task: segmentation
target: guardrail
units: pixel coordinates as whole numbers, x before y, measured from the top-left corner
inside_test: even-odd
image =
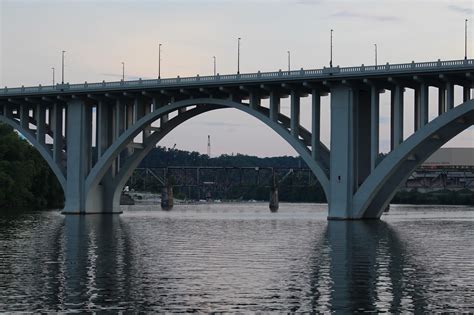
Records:
[[[354,67],[337,67],[318,69],[305,70],[303,69],[290,71],[262,72],[243,74],[233,74],[209,76],[181,77],[161,79],[157,79],[107,82],[75,84],[58,84],[54,86],[48,86],[20,87],[10,88],[6,87],[0,90],[0,96],[5,95],[30,94],[44,94],[57,92],[107,90],[118,88],[123,88],[127,89],[153,86],[155,87],[180,86],[204,84],[215,83],[224,83],[228,84],[249,81],[264,81],[278,79],[302,79],[309,78],[314,79],[338,76],[354,76],[364,74],[386,74],[403,72],[418,71],[453,70],[474,67],[474,59],[465,59],[463,60],[439,61],[430,62],[395,64],[374,65],[368,66],[363,65]]]

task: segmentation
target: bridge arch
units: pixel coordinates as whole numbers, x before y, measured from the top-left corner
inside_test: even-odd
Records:
[[[55,175],[57,179],[60,184],[64,193],[66,190],[66,179],[61,169],[55,161],[54,161],[52,156],[45,147],[44,145],[37,141],[36,137],[25,129],[13,119],[8,118],[4,116],[0,115],[0,122],[4,123],[19,131],[32,145],[40,154],[47,163]]]
[[[86,192],[90,193],[101,181],[113,162],[123,149],[145,128],[162,116],[178,109],[191,106],[196,106],[195,109],[182,113],[168,122],[165,128],[152,134],[144,144],[145,148],[132,154],[119,173],[113,181],[105,191],[106,199],[111,201],[113,195],[113,205],[109,204],[107,208],[116,206],[119,196],[117,192],[120,192],[126,181],[136,167],[146,155],[156,144],[161,139],[174,128],[189,119],[210,110],[222,108],[234,108],[244,112],[256,118],[272,129],[290,144],[300,155],[315,175],[322,187],[327,197],[329,196],[329,179],[323,167],[320,162],[314,160],[306,146],[298,139],[291,135],[289,131],[283,125],[270,119],[265,113],[251,108],[247,105],[230,100],[205,98],[178,101],[162,107],[143,117],[128,129],[110,146],[92,169],[86,180]]]
[[[447,142],[472,125],[474,121],[474,100],[470,100],[444,113],[436,118],[413,134],[385,157],[359,188],[354,197],[354,218],[379,218],[383,211],[387,206],[397,191],[397,187],[410,176],[410,174],[438,149]]]

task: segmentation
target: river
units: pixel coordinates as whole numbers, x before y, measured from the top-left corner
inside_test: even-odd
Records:
[[[151,206],[127,206],[121,216],[63,216],[58,211],[6,213],[0,214],[0,311],[73,312],[110,310],[117,311],[201,312],[218,311],[242,312],[253,311],[327,312],[331,311],[348,312],[360,311],[387,312],[474,312],[474,207],[395,206],[379,221],[364,222],[326,221],[327,205],[281,203],[279,213],[270,213],[267,203],[249,204],[213,204],[177,206],[167,213]]]

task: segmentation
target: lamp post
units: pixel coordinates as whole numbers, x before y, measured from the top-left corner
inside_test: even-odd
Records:
[[[161,48],[162,44],[160,42],[159,44],[159,54],[158,58],[159,56],[158,61],[158,79],[161,79]]]
[[[376,70],[378,65],[377,58],[377,44],[374,44],[375,48],[375,64]]]
[[[240,43],[241,39],[239,36],[238,41],[238,58],[237,62],[238,60],[237,69],[237,74],[240,74]]]
[[[52,69],[52,83],[54,87],[55,84],[55,68],[54,67],[50,68]]]
[[[333,63],[333,29],[331,29],[330,32],[330,66],[332,69]]]
[[[464,58],[466,61],[467,57],[467,39],[468,23],[468,19],[465,19],[465,54]]]
[[[288,57],[288,74],[290,74],[291,68],[291,55],[290,51],[287,51]]]
[[[124,62],[120,62],[122,63],[122,81],[124,81],[124,77],[125,71],[124,73],[125,63]]]
[[[62,53],[62,84],[64,84],[64,64],[65,52],[67,52],[63,50]]]
[[[215,77],[216,75],[216,58],[217,57],[213,56],[213,71]]]

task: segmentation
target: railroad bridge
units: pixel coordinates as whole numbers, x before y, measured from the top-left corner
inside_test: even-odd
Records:
[[[255,117],[273,130],[295,149],[317,178],[326,194],[329,206],[328,219],[370,219],[379,218],[395,193],[398,186],[405,181],[414,169],[445,143],[474,123],[474,102],[471,98],[473,85],[474,59],[350,67],[335,67],[313,70],[286,71],[144,80],[39,86],[0,89],[0,121],[18,130],[42,155],[56,175],[65,193],[64,214],[120,213],[119,200],[124,185],[140,162],[155,145],[172,130],[184,122],[203,113],[224,108],[234,108]],[[379,97],[384,90],[390,91],[391,104],[390,127],[391,151],[381,160],[379,154]],[[320,141],[321,97],[330,96],[331,127],[330,134],[331,144],[329,149]],[[406,88],[414,89],[414,133],[404,138],[404,93]],[[305,97],[311,97],[311,127],[308,131],[300,123],[300,100]],[[428,120],[429,86],[438,88],[438,116],[432,120]],[[283,97],[290,97],[291,113],[289,117],[280,112],[280,102]],[[462,104],[455,104],[455,85],[462,86]],[[269,107],[262,106],[261,99],[269,99]]]

